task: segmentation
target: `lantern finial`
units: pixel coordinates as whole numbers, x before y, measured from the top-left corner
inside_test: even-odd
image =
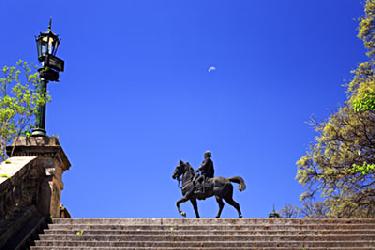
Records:
[[[51,31],[52,19],[52,18],[51,16],[49,20],[48,31]]]

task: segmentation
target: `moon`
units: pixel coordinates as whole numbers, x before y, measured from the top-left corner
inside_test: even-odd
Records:
[[[208,71],[209,73],[215,71],[216,71],[216,67],[214,66],[210,66],[208,69]]]

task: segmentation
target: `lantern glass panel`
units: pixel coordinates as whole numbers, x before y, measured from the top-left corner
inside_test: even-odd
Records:
[[[42,38],[43,43],[45,47],[45,52],[49,53],[47,54],[52,54],[54,50],[55,40],[54,38],[48,35]]]
[[[60,42],[59,39],[56,39],[55,42],[53,52],[52,50],[53,55],[56,55]]]
[[[41,36],[37,38],[36,43],[37,43],[38,57],[40,59],[46,55],[47,51],[47,45],[43,40],[43,36],[42,38]]]
[[[41,42],[40,44],[39,40],[36,41],[37,47],[38,58],[40,58],[42,55]]]

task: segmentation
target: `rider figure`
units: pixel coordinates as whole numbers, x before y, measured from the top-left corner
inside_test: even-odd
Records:
[[[196,179],[196,183],[200,184],[199,186],[203,187],[196,190],[196,193],[200,193],[200,192],[204,193],[205,191],[204,187],[205,181],[209,179],[209,178],[213,178],[214,174],[214,170],[213,163],[211,159],[211,153],[210,151],[206,151],[204,154],[204,159],[201,165],[196,171],[196,172],[200,171],[201,173],[201,175]]]

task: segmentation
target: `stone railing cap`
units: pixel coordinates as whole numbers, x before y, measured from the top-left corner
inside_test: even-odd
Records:
[[[71,166],[70,162],[62,148],[59,141],[58,137],[20,137],[14,141],[12,145],[6,147],[8,156],[47,156],[58,157],[62,161],[64,170],[68,170]]]

